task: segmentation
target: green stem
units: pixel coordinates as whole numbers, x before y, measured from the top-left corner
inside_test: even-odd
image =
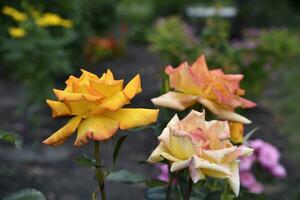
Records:
[[[184,198],[184,200],[189,200],[191,195],[193,186],[193,182],[191,178],[189,178],[188,189],[186,194]]]
[[[96,164],[95,166],[96,170],[96,177],[101,194],[102,200],[106,200],[105,186],[104,183],[104,177],[103,173],[101,169],[101,165],[100,152],[100,143],[99,141],[95,141],[94,144],[94,153]]]
[[[172,184],[174,180],[175,177],[173,173],[170,172],[170,164],[168,164],[169,170],[169,181],[166,193],[166,200],[169,200],[170,199],[170,195],[172,190]]]

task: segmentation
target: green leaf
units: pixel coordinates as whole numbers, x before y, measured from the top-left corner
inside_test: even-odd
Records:
[[[247,142],[250,138],[259,128],[260,127],[256,127],[253,129],[249,132],[248,132],[244,138],[244,142]]]
[[[113,154],[113,166],[115,166],[116,161],[120,151],[121,146],[127,137],[127,135],[123,135],[125,136],[120,137],[115,147]]]
[[[13,144],[14,144],[17,149],[20,150],[22,145],[22,138],[19,136],[15,134],[6,132],[7,131],[0,130],[0,140]]]
[[[165,200],[166,198],[166,188],[164,187],[154,187],[156,188],[151,188],[147,190],[146,190],[145,194],[145,198],[149,200]]]
[[[126,170],[121,170],[119,171],[112,172],[107,176],[107,180],[112,181],[127,183],[131,184],[138,183],[146,182],[147,180],[148,179],[144,176],[140,174],[131,172]]]
[[[215,191],[208,194],[207,195],[205,198],[205,200],[220,200],[222,195],[223,191],[219,190],[221,191]]]
[[[4,200],[46,200],[45,196],[40,192],[34,189],[24,189],[17,192],[10,194],[7,196],[2,199]]]
[[[88,155],[84,154],[80,156],[79,155],[76,159],[76,161],[79,165],[86,166],[95,166],[96,164],[95,160],[89,157]]]

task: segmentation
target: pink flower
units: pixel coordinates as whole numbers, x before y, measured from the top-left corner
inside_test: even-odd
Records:
[[[249,189],[250,192],[255,193],[262,193],[264,189],[264,187],[262,183],[256,182],[256,183],[252,185]]]
[[[256,158],[254,154],[252,155],[247,157],[243,157],[239,160],[241,160],[240,167],[240,171],[250,170],[253,164],[256,160]]]
[[[249,141],[249,146],[251,146],[255,151],[256,152],[257,152],[267,143],[262,140],[258,139],[255,140],[253,140]]]
[[[255,193],[262,193],[264,189],[264,187],[262,183],[258,182],[253,174],[249,171],[242,171],[244,172],[240,172],[240,177],[241,185],[249,190],[250,192]]]
[[[272,175],[273,175],[278,178],[282,178],[286,177],[287,173],[285,169],[282,165],[279,164],[277,165],[271,169],[271,171]]]
[[[266,167],[266,168],[270,169],[278,165],[278,162],[280,157],[280,153],[277,148],[272,145],[268,143],[265,143],[263,147],[261,148],[259,153],[258,156],[258,160],[262,166]]]
[[[242,171],[244,172],[240,172],[240,177],[241,185],[244,187],[249,189],[249,188],[257,182],[256,179],[253,174],[249,171]]]
[[[156,165],[158,166],[156,167],[160,169],[160,173],[157,177],[157,179],[167,182],[169,181],[169,172],[168,165],[166,164],[158,164],[160,165]]]

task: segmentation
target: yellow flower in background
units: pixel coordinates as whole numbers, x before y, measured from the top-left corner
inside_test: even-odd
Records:
[[[242,156],[248,156],[253,153],[253,149],[243,146],[234,146],[230,141],[230,129],[227,121],[219,121],[215,120],[209,121],[205,121],[205,113],[192,110],[184,119],[180,120],[177,115],[174,116],[158,138],[160,142],[158,146],[150,156],[148,160],[153,163],[157,163],[165,159],[171,162],[171,171],[173,172],[188,168],[190,173],[190,176],[194,183],[206,179],[206,176],[223,179],[227,179],[235,195],[238,196],[240,187],[239,170],[239,163],[238,158]]]
[[[155,105],[179,110],[183,110],[192,105],[199,103],[216,115],[220,118],[226,120],[248,124],[252,122],[251,121],[235,112],[235,109],[239,107],[244,108],[250,108],[257,105],[253,102],[242,97],[246,92],[240,88],[240,82],[243,78],[243,75],[239,74],[224,74],[221,69],[209,70],[206,63],[204,56],[200,56],[190,67],[186,61],[176,68],[172,68],[171,66],[166,67],[165,72],[168,73],[170,86],[173,90],[166,93],[156,98],[153,98],[152,101]]]
[[[67,87],[63,90],[53,89],[58,101],[48,100],[46,101],[51,108],[53,113],[53,117],[64,116],[72,116],[69,122],[63,127],[42,142],[51,145],[61,145],[77,128],[77,137],[74,145],[82,145],[88,142],[88,139],[98,140],[99,141],[108,139],[114,135],[119,128],[123,130],[148,125],[156,121],[159,111],[155,109],[129,108],[121,108],[125,105],[130,103],[130,101],[134,96],[142,91],[140,79],[140,75],[136,75],[123,89],[123,80],[115,80],[111,71],[109,70],[100,77],[84,70],[82,70],[82,75],[78,78],[71,76],[69,78],[66,82]]]
[[[25,13],[19,11],[12,7],[6,6],[4,6],[2,10],[2,13],[13,18],[14,20],[20,22],[25,21],[29,18],[28,17]]]
[[[10,27],[8,30],[9,35],[13,38],[21,38],[25,36],[26,35],[26,31],[22,28],[16,27]]]
[[[73,26],[73,22],[70,20],[64,19],[59,16],[59,15],[52,13],[44,13],[41,17],[37,18],[36,21],[37,25],[42,27],[53,26],[62,26],[66,28],[69,28]]]
[[[234,122],[230,122],[230,140],[234,142],[235,143],[241,143],[243,142],[244,130],[244,126],[243,124]]]

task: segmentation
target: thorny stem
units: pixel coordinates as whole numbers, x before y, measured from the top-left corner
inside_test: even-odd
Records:
[[[104,177],[103,173],[101,169],[101,165],[100,152],[100,145],[99,141],[95,141],[94,144],[94,155],[96,163],[95,167],[96,169],[96,177],[101,194],[102,200],[106,200],[105,186],[104,183]]]
[[[191,178],[189,178],[188,189],[186,194],[184,198],[184,200],[189,200],[191,195],[193,186],[193,182]]]

